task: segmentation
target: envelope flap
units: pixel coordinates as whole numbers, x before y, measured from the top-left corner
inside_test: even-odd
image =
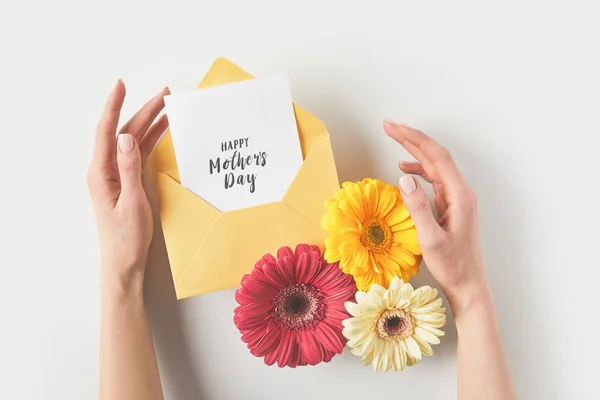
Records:
[[[189,266],[179,279],[175,278],[177,298],[184,298],[239,286],[243,275],[251,272],[254,265],[265,253],[273,254],[282,246],[294,247],[300,243],[322,244],[326,236],[325,232],[282,202],[276,202],[239,210],[231,211],[221,214],[195,255]]]
[[[181,185],[170,176],[165,173],[154,174],[154,184],[155,192],[159,205],[159,212],[172,272],[175,281],[181,278],[197,250],[204,241],[216,221],[220,213],[202,199]]]
[[[320,226],[321,219],[324,213],[326,200],[332,197],[339,188],[339,182],[330,140],[328,136],[317,139],[308,155],[285,195],[282,201],[314,224]]]

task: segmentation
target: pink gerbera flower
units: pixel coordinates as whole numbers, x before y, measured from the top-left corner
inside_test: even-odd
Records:
[[[315,364],[330,361],[334,355],[342,353],[346,340],[342,334],[343,327],[342,321],[350,316],[344,306],[344,302],[353,300],[356,290],[355,283],[351,275],[344,274],[337,264],[328,264],[324,259],[318,247],[301,244],[293,252],[288,246],[278,249],[277,260],[269,253],[257,262],[251,274],[243,276],[242,287],[236,291],[236,301],[241,305],[234,310],[234,322],[242,334],[242,338],[254,356],[263,357],[266,365],[272,365],[277,362],[279,367],[287,366],[292,367]]]

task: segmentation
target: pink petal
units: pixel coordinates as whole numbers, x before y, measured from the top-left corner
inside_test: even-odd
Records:
[[[305,283],[311,283],[314,278],[318,275],[321,270],[323,265],[320,260],[320,257],[318,253],[314,251],[310,253],[308,261],[308,268],[305,276],[298,282]]]
[[[235,314],[234,317],[234,322],[237,328],[241,331],[248,331],[253,329],[260,325],[264,324],[272,317],[268,314],[263,314],[249,318],[240,317],[239,315]]]
[[[267,284],[253,279],[249,279],[243,283],[243,287],[247,289],[254,296],[260,299],[265,299],[267,298],[274,299],[278,292],[274,288]]]
[[[288,282],[282,277],[276,264],[266,264],[263,270],[269,282],[275,287],[280,290],[288,286]]]
[[[327,310],[336,310],[341,312],[346,313],[345,302],[346,301],[336,301],[334,302],[330,302],[326,304]]]
[[[324,362],[330,362],[333,357],[336,353],[326,350],[324,352]]]
[[[307,244],[299,244],[296,246],[295,253],[297,257],[304,253],[310,253],[311,251],[311,246]]]
[[[318,341],[314,334],[311,330],[306,330],[299,333],[300,345],[302,353],[308,364],[315,365],[322,361],[324,356],[323,353],[323,347]]]
[[[255,346],[259,339],[265,335],[266,331],[266,325],[260,325],[242,335],[242,342],[247,343],[249,348],[251,348]]]
[[[296,283],[295,276],[295,259],[289,257],[285,257],[285,258],[277,260],[277,265],[280,275],[285,278],[286,281],[290,283]]]
[[[345,301],[352,300],[355,295],[357,290],[355,286],[351,285],[352,286],[347,286],[336,289],[338,290],[332,289],[327,292],[323,293],[325,297],[325,303],[330,302]]]
[[[270,283],[267,278],[262,268],[255,268],[251,271],[251,275],[254,280],[270,285]]]
[[[335,268],[329,265],[325,266],[317,277],[313,279],[312,284],[316,287],[320,289],[336,282],[336,281],[343,276],[339,274],[342,272],[339,268]]]
[[[341,321],[350,317],[350,315],[345,311],[345,307],[342,305],[344,308],[342,312],[338,309],[334,309],[330,307],[327,307],[326,314],[326,320],[328,320]]]
[[[242,306],[256,301],[256,300],[253,296],[249,295],[249,293],[241,288],[235,291],[235,300]]]
[[[267,264],[274,264],[276,263],[276,259],[270,254],[265,254],[262,258],[257,261],[255,265],[255,268],[264,268],[264,265]]]
[[[277,255],[277,259],[279,259],[280,260],[286,258],[284,257],[289,257],[295,260],[296,257],[295,257],[294,253],[290,248],[286,246],[287,247],[282,247],[278,250]]]
[[[246,305],[242,306],[236,308],[235,313],[238,317],[243,318],[248,318],[257,317],[260,315],[267,314],[270,310],[272,306],[271,303],[265,302],[253,302],[255,303],[250,303]]]
[[[264,361],[266,365],[270,366],[274,364],[277,360],[281,345],[281,341],[277,346],[276,348],[275,348],[265,356]]]
[[[331,281],[326,285],[321,286],[320,289],[323,292],[327,292],[333,289],[337,290],[341,288],[346,286],[350,286],[354,288],[356,293],[356,286],[353,277],[350,275],[345,274],[339,270],[339,274],[336,279]]]
[[[323,344],[324,348],[337,354],[341,354],[343,350],[343,346],[338,335],[336,333],[328,324],[324,323],[319,323],[315,328],[314,332],[318,341]]]
[[[306,253],[302,253],[297,256],[296,266],[295,273],[295,278],[296,276],[295,282],[300,283],[304,282],[304,277],[308,274],[309,262],[309,255]]]
[[[242,277],[241,282],[241,286],[243,286],[245,282],[249,279],[251,279],[251,275],[250,274],[246,274]]]
[[[277,358],[277,362],[279,367],[290,366],[293,368],[292,364],[295,357],[294,352],[297,351],[297,347],[295,345],[295,341],[293,332],[290,331],[283,333],[281,341],[279,347],[279,354]]]
[[[263,337],[262,337],[257,345],[251,351],[252,354],[258,357],[263,357],[271,351],[276,348],[279,343],[281,336],[281,331],[274,322],[270,322]]]

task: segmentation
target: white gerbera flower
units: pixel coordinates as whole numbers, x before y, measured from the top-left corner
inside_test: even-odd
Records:
[[[444,332],[440,329],[446,322],[445,308],[441,307],[443,299],[437,298],[438,290],[427,285],[414,290],[410,283],[405,283],[398,277],[394,277],[388,290],[377,284],[372,285],[369,292],[356,292],[356,303],[346,302],[345,307],[353,317],[343,321],[344,328],[343,334],[348,340],[347,344],[355,355],[361,356],[364,366],[372,363],[375,371],[403,370],[406,365],[411,366],[419,362],[423,356],[431,356],[433,352],[431,344],[440,344],[439,336],[443,336]]]

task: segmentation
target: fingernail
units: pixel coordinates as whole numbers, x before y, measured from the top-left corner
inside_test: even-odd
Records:
[[[124,133],[118,135],[118,144],[119,150],[123,153],[128,153],[134,150],[134,139],[132,135],[130,134]]]
[[[390,118],[386,117],[384,119],[384,123],[391,126],[395,127],[399,124]]]
[[[401,189],[403,193],[408,195],[412,193],[416,190],[416,183],[414,179],[411,175],[405,175],[400,178],[399,183]]]
[[[168,86],[164,86],[166,87],[163,90],[163,92],[167,95],[171,94],[170,90]]]

